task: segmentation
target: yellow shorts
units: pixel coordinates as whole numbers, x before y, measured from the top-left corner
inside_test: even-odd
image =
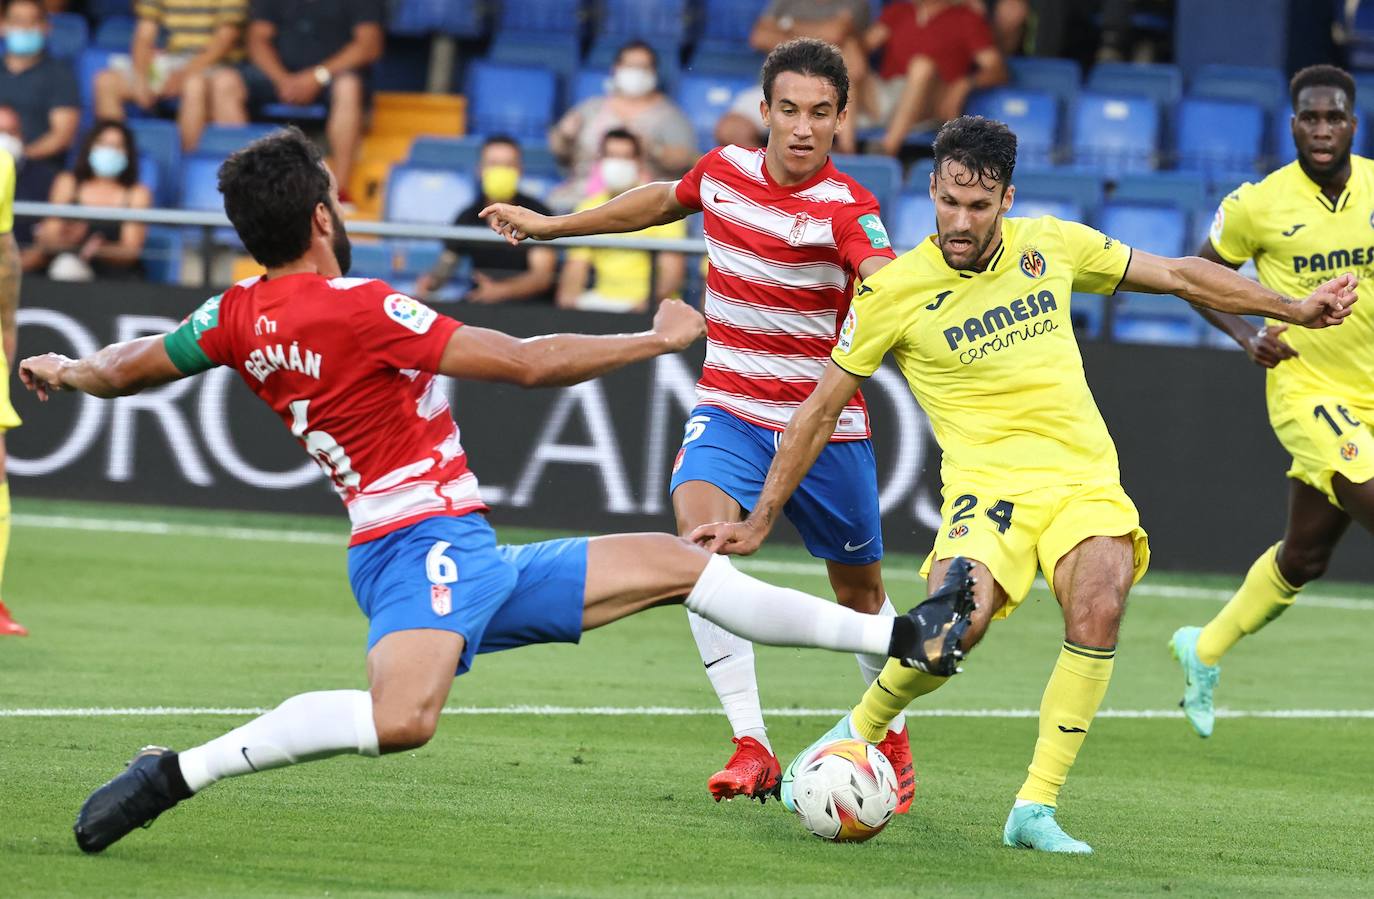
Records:
[[[1028,595],[1038,569],[1043,571],[1052,591],[1056,563],[1085,539],[1098,536],[1130,536],[1134,544],[1134,581],[1141,579],[1149,564],[1149,550],[1146,532],[1141,528],[1137,509],[1119,484],[1050,486],[1020,493],[968,484],[946,485],[941,525],[932,550],[920,572],[927,577],[934,560],[962,556],[983,563],[1008,595],[1008,603],[995,613],[994,618],[1006,618]]]
[[[1340,506],[1331,485],[1333,475],[1339,473],[1352,483],[1363,483],[1374,477],[1374,409],[1349,398],[1318,394],[1301,394],[1291,396],[1271,395],[1269,406],[1270,421],[1280,442],[1294,460],[1286,476],[1307,484],[1325,494],[1333,505]]]
[[[9,382],[12,375],[9,370],[8,362],[5,358],[3,351],[0,351],[0,372],[4,372],[0,379],[0,433],[20,426],[22,421],[11,403]]]

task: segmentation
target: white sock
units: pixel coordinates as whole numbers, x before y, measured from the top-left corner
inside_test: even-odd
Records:
[[[863,614],[802,592],[765,583],[734,569],[726,556],[712,556],[685,602],[688,609],[743,638],[770,645],[811,647],[858,653],[886,654],[892,638],[892,618]]]
[[[856,654],[856,659],[865,683],[871,685],[880,673],[888,660],[887,655],[865,654]],[[883,604],[877,614],[884,616],[896,618],[897,612],[889,597],[885,595]],[[905,713],[901,712],[889,725],[889,731],[899,733],[906,725]]]
[[[380,753],[373,717],[371,696],[367,691],[338,690],[307,693],[291,697],[269,712],[203,745],[178,753],[181,771],[191,792],[197,792],[220,779],[348,753],[376,756]]]
[[[736,738],[753,737],[771,752],[762,713],[754,664],[754,653],[752,643],[727,631],[692,611],[687,611],[689,623],[709,679],[722,705]]]

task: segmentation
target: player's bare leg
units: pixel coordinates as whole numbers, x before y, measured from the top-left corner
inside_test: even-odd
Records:
[[[1134,574],[1133,539],[1129,536],[1087,538],[1056,563],[1053,580],[1065,621],[1065,642],[1042,699],[1038,739],[1027,776],[1004,828],[1005,845],[1061,853],[1091,853],[1091,846],[1068,836],[1054,819],[1058,795],[1077,756],[1110,682],[1119,627]]]
[[[4,567],[10,539],[10,520],[11,514],[9,488],[6,471],[7,458],[5,449],[4,432],[0,430],[0,582],[3,581]],[[29,632],[23,625],[14,620],[5,604],[0,599],[0,636],[26,636]]]

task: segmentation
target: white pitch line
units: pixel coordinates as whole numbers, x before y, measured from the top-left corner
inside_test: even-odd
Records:
[[[346,535],[320,531],[198,525],[185,523],[19,513],[12,516],[12,524],[21,527],[203,538],[239,541],[305,544],[342,547],[346,545]],[[1145,583],[1132,588],[1132,596],[1224,602],[1230,599],[1234,590]],[[825,566],[819,563],[736,558],[735,563],[744,571],[799,576],[826,577]],[[1305,607],[1374,612],[1374,593],[1367,597],[1328,595],[1303,595],[1297,603]],[[916,571],[894,566],[883,571],[884,578],[893,581],[924,581]],[[1045,581],[1038,577],[1035,584],[1038,589],[1047,589]]]
[[[569,706],[514,705],[501,707],[448,707],[442,714],[464,716],[580,716],[715,717],[721,714],[718,708],[643,706],[624,707],[610,706],[575,707]],[[265,713],[267,708],[243,707],[151,707],[26,708],[0,709],[0,718],[68,718],[249,716]],[[1295,719],[1374,719],[1374,709],[1296,709],[1250,710],[1216,709],[1218,718]],[[1039,709],[908,709],[908,717],[979,719],[1023,719],[1039,717]],[[1183,717],[1178,709],[1105,709],[1098,712],[1097,717],[1127,719],[1174,719]],[[849,709],[803,708],[776,708],[763,710],[771,717],[837,718]]]

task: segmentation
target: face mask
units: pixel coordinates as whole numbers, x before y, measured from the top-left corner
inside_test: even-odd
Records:
[[[16,162],[21,161],[23,154],[23,143],[17,136],[6,133],[0,133],[0,150],[7,152],[14,158]]]
[[[607,158],[600,161],[600,174],[607,189],[613,193],[620,193],[635,186],[639,180],[639,167],[635,160],[620,158]]]
[[[653,91],[656,86],[656,75],[654,71],[638,67],[622,66],[614,70],[612,82],[615,89],[618,93],[630,97],[641,97]]]
[[[6,31],[5,36],[6,49],[9,54],[20,56],[27,56],[34,55],[42,51],[45,41],[45,35],[43,31],[36,29],[17,29],[11,28]]]
[[[88,158],[92,169],[99,177],[112,178],[116,177],[124,172],[128,164],[127,156],[124,151],[113,147],[103,146],[96,146],[90,152]]]
[[[332,243],[332,248],[339,266],[341,275],[347,275],[351,269],[351,244],[343,222],[336,212],[332,208],[330,209],[334,232]]]
[[[481,173],[481,186],[484,197],[495,202],[505,202],[513,198],[517,191],[520,174],[520,170],[514,167],[494,165],[485,167]]]

